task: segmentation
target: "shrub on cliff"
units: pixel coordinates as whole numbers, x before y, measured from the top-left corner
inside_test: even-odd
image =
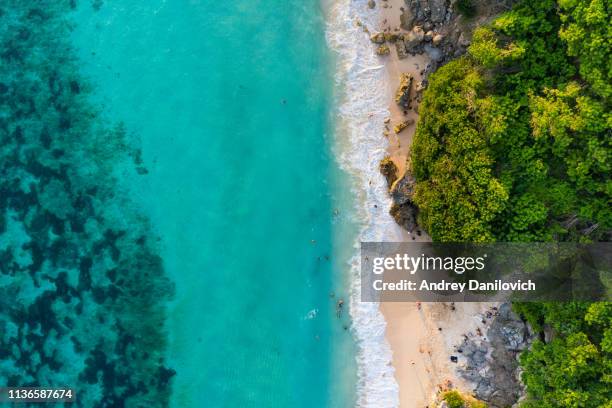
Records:
[[[524,313],[534,327],[550,326],[554,330],[555,336],[547,342],[537,340],[530,349],[521,355],[521,364],[524,370],[522,378],[529,393],[529,398],[522,406],[530,408],[567,406],[596,407],[604,406],[612,401],[612,390],[610,372],[612,365],[612,304],[603,302],[590,304],[574,302],[576,303],[540,303],[515,305],[515,309]]]
[[[612,183],[610,173],[612,115],[610,111],[611,79],[610,63],[612,34],[609,28],[612,12],[609,2],[598,0],[545,0],[541,1],[522,1],[487,27],[476,30],[468,55],[446,65],[433,74],[419,109],[420,114],[411,155],[416,182],[414,200],[419,207],[419,221],[435,241],[608,241],[612,227]],[[531,303],[514,305],[542,337],[520,358],[527,395],[523,407],[609,407],[612,400],[612,309],[611,303]]]
[[[436,241],[513,241],[596,240],[606,237],[612,226],[610,168],[610,129],[612,125],[609,100],[593,89],[588,79],[576,78],[576,64],[582,74],[582,59],[576,60],[562,37],[566,26],[562,21],[564,7],[559,10],[552,1],[521,2],[511,11],[501,16],[489,27],[476,30],[469,54],[442,67],[431,78],[420,108],[421,118],[416,131],[411,157],[417,182],[415,200],[420,209],[420,221]],[[572,10],[585,9],[575,4]]]

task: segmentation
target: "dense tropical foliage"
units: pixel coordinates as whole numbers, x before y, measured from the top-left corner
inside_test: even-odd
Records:
[[[610,111],[610,77],[612,54],[610,15],[610,4],[599,0],[567,1],[557,4],[551,0],[534,2],[524,2],[500,17],[489,27],[481,27],[475,31],[468,55],[451,62],[432,75],[420,109],[420,119],[412,150],[412,168],[417,181],[414,200],[420,209],[420,222],[436,241],[492,241],[605,240],[612,225],[610,165],[610,141],[612,122]],[[592,49],[597,58],[588,58],[587,49]]]
[[[467,55],[445,65],[432,75],[420,107],[420,119],[413,145],[411,161],[416,182],[414,200],[419,208],[419,221],[435,241],[456,242],[609,241],[612,225],[610,144],[612,124],[610,105],[612,94],[612,3],[608,0],[540,0],[520,2],[488,26],[476,29]],[[527,407],[612,407],[612,305],[608,303],[576,303],[517,303],[515,307],[542,336],[520,357],[528,397],[522,404]]]

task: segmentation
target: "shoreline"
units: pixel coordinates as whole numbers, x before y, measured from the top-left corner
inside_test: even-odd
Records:
[[[435,323],[429,305],[418,306],[414,303],[380,303],[379,308],[386,322],[385,338],[391,348],[392,354],[391,363],[394,369],[394,376],[399,388],[399,407],[407,408],[428,406],[435,398],[437,385],[442,384],[442,377],[448,379],[449,373],[441,371],[445,362],[442,357],[445,348],[443,343],[433,327]],[[421,71],[429,61],[426,54],[408,55],[408,57],[400,60],[393,46],[391,53],[384,57],[387,85],[386,93],[389,114],[387,154],[398,169],[398,179],[406,172],[407,159],[415,132],[418,113],[413,108],[406,115],[394,100],[395,93],[400,83],[400,75],[407,72],[413,76],[413,85],[422,80]],[[395,28],[400,26],[399,10],[404,4],[403,0],[389,0],[385,2],[391,7],[384,8],[378,3],[379,24],[378,28],[381,32],[388,27],[393,32]],[[395,125],[407,119],[416,122],[397,134],[392,130]],[[410,241],[413,235],[402,229],[402,241]],[[414,234],[414,241],[430,241],[428,236]]]
[[[351,328],[357,347],[355,359],[357,363],[356,405],[360,407],[397,407],[399,403],[399,392],[391,360],[392,353],[385,336],[385,321],[377,303],[360,302],[360,262],[359,249],[360,241],[392,241],[402,239],[403,232],[390,215],[388,210],[391,202],[383,175],[379,172],[379,163],[387,154],[387,142],[382,135],[385,120],[389,115],[386,93],[387,85],[384,62],[375,53],[366,30],[376,27],[378,19],[376,11],[368,8],[367,0],[336,0],[329,11],[326,33],[328,45],[336,54],[335,88],[337,92],[336,146],[334,150],[340,166],[350,180],[356,220],[360,227],[354,239],[353,256],[346,265],[350,269],[351,291],[349,310],[353,324]]]
[[[391,349],[395,380],[399,388],[399,408],[420,408],[434,404],[439,390],[450,388],[470,389],[468,384],[458,374],[450,361],[455,346],[461,342],[466,331],[475,330],[478,322],[477,316],[483,313],[488,305],[472,303],[462,303],[454,306],[438,303],[421,304],[398,302],[379,303],[379,308],[385,320],[385,338]],[[426,53],[407,56],[400,60],[393,46],[391,53],[383,57],[387,86],[386,93],[390,120],[386,128],[388,132],[387,154],[398,169],[398,179],[402,178],[406,170],[408,158],[418,119],[418,101],[413,100],[413,108],[406,113],[395,101],[395,93],[400,83],[400,74],[409,73],[413,78],[413,98],[415,86],[423,80],[422,73],[431,60]],[[394,29],[400,26],[400,8],[406,6],[403,0],[378,1],[375,7],[378,12],[377,32],[381,32],[388,28],[392,32],[399,32]],[[430,238],[423,230],[416,234],[402,230],[402,241],[429,242]],[[398,134],[393,133],[393,127],[406,120],[413,120],[414,124],[410,125]]]
[[[361,227],[354,246],[356,255],[348,262],[352,281],[349,309],[353,322],[352,329],[358,349],[356,357],[358,368],[357,407],[381,407],[422,408],[435,399],[438,387],[446,384],[465,389],[469,388],[456,373],[449,360],[454,346],[460,343],[467,327],[476,327],[475,317],[481,308],[476,304],[461,304],[450,313],[446,304],[427,304],[418,309],[416,303],[361,303],[359,241],[425,241],[430,239],[424,232],[411,234],[396,223],[389,213],[392,202],[386,181],[379,169],[379,162],[389,155],[398,168],[400,178],[404,173],[407,154],[415,131],[415,123],[409,126],[397,135],[393,134],[393,126],[407,119],[417,119],[418,113],[411,109],[406,116],[393,98],[399,83],[400,72],[408,72],[414,76],[414,85],[421,80],[421,71],[425,70],[429,60],[426,53],[399,60],[393,46],[390,55],[376,56],[376,45],[371,42],[370,35],[388,26],[399,27],[399,11],[404,0],[386,0],[390,7],[381,7],[382,0],[377,1],[375,9],[370,9],[366,0],[337,0],[328,14],[327,41],[337,57],[336,87],[339,93],[338,99],[336,155],[341,167],[352,180],[355,203],[355,215]],[[389,138],[384,135],[385,127],[389,128]]]

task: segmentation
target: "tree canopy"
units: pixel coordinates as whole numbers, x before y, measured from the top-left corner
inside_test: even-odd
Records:
[[[420,222],[436,241],[510,241],[597,240],[606,238],[612,226],[610,166],[610,140],[612,125],[609,96],[602,84],[610,85],[609,64],[612,25],[602,26],[601,10],[606,11],[606,22],[610,21],[610,10],[602,9],[597,1],[556,2],[546,0],[535,2],[523,2],[498,18],[489,26],[476,29],[467,55],[449,63],[432,75],[420,108],[420,117],[411,154],[412,169],[417,181],[414,200],[420,210]],[[574,42],[602,43],[596,58],[588,59],[587,48]],[[581,17],[584,12],[594,17]]]
[[[612,226],[610,165],[612,126],[610,99],[612,92],[612,2],[604,0],[524,0],[486,26],[476,29],[467,55],[448,63],[431,76],[419,110],[420,118],[413,143],[410,162],[416,180],[414,200],[419,209],[419,222],[436,242],[484,242],[609,241]],[[521,355],[522,377],[528,393],[522,407],[612,407],[612,303],[515,303],[515,308],[542,337]]]

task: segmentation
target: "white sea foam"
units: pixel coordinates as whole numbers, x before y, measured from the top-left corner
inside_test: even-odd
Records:
[[[328,18],[327,35],[328,43],[337,54],[337,64],[336,83],[339,94],[336,99],[339,103],[337,122],[337,155],[341,168],[353,176],[354,182],[353,188],[356,198],[356,213],[362,226],[360,233],[355,243],[355,255],[350,261],[352,288],[350,307],[354,330],[359,349],[357,358],[358,370],[358,406],[382,408],[399,406],[399,389],[394,377],[394,370],[391,365],[392,353],[385,336],[385,321],[377,303],[365,303],[360,301],[360,274],[359,241],[398,241],[402,238],[400,229],[388,213],[390,203],[384,179],[378,169],[380,160],[386,155],[387,141],[383,136],[384,120],[388,115],[388,79],[384,66],[375,53],[367,33],[358,25],[357,20],[373,33],[377,14],[367,7],[367,0],[337,0],[333,5]]]

